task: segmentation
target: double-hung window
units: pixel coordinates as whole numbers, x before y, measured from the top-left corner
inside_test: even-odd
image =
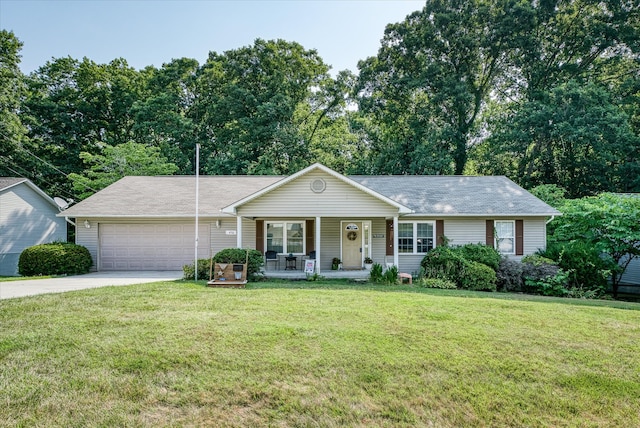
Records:
[[[266,222],[266,246],[267,251],[275,251],[280,254],[304,254],[304,222]]]
[[[402,222],[398,224],[398,253],[413,254],[423,254],[434,248],[434,231],[435,227],[434,222]]]
[[[494,224],[495,234],[495,248],[500,252],[504,254],[515,254],[515,221],[511,220],[506,220],[500,221],[496,220]]]

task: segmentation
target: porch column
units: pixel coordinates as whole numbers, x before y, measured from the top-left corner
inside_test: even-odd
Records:
[[[319,274],[321,273],[320,265],[321,255],[321,226],[320,222],[322,217],[315,217],[315,240],[316,262],[316,273]]]
[[[237,226],[236,230],[237,242],[237,248],[242,248],[242,241],[243,243],[242,236],[242,217],[238,215],[236,219],[237,219]]]
[[[399,268],[398,243],[398,216],[394,216],[393,219],[393,230],[394,232],[393,237],[394,255],[393,262],[395,266]]]

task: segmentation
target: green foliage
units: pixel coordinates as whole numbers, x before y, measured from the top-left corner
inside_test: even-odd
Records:
[[[197,266],[198,264],[198,280],[210,280],[210,273],[211,259],[198,259]],[[194,280],[195,278],[194,264],[188,264],[183,266],[183,279],[188,280]]]
[[[565,200],[567,194],[567,190],[555,184],[542,184],[530,189],[530,193],[537,197],[551,206],[557,209],[561,207]]]
[[[256,250],[248,250],[237,248],[228,248],[220,251],[213,256],[213,263],[229,263],[244,264],[246,260],[247,252],[249,252],[247,271],[248,280],[256,280],[259,275],[264,262],[262,254]],[[198,259],[198,280],[209,279],[210,275],[211,259]],[[183,278],[187,280],[194,280],[194,264],[183,265]]]
[[[506,257],[503,257],[496,272],[497,286],[497,290],[509,292],[518,292],[522,291],[523,281],[523,264],[519,261],[512,260]]]
[[[100,154],[95,155],[85,152],[80,153],[80,157],[88,168],[82,174],[70,173],[69,178],[74,182],[74,189],[83,197],[91,196],[93,190],[98,191],[127,175],[147,176],[164,175],[171,175],[177,171],[177,166],[169,162],[160,153],[160,149],[156,147],[150,147],[132,142],[128,142],[115,146],[106,146]]]
[[[464,259],[458,250],[452,247],[442,246],[438,246],[427,253],[421,262],[421,267],[427,277],[445,279],[457,282],[464,265]]]
[[[478,262],[465,260],[462,271],[460,272],[459,283],[460,288],[464,289],[482,291],[496,291],[496,272],[490,267],[484,264]]]
[[[370,281],[374,283],[377,283],[382,282],[383,278],[383,268],[381,264],[377,263],[374,263],[370,271]]]
[[[493,269],[494,271],[498,269],[502,255],[494,248],[481,243],[475,244],[470,243],[456,248],[460,255],[467,260],[481,263]]]
[[[385,284],[390,285],[394,285],[399,283],[398,274],[398,267],[394,265],[395,266],[388,267],[383,273],[382,278],[382,282]]]
[[[548,296],[563,297],[569,295],[569,290],[566,288],[568,280],[568,273],[561,270],[561,269],[554,275],[549,275],[535,278],[533,277],[526,277],[524,287],[524,291],[531,294],[538,294]]]
[[[616,296],[621,274],[626,270],[629,263],[640,256],[640,198],[633,195],[604,193],[595,197],[588,197],[567,201],[562,208],[563,216],[555,218],[556,228],[549,242],[565,242],[580,241],[593,248],[608,261],[608,267],[611,271],[614,296]]]
[[[418,287],[426,288],[447,289],[457,289],[455,282],[443,279],[438,278],[434,278],[420,277],[415,282]]]
[[[215,254],[213,258],[214,263],[245,263],[247,254],[248,251],[248,259],[247,274],[248,278],[252,279],[259,274],[264,263],[264,259],[262,253],[259,251],[255,250],[247,250],[239,248],[227,248],[229,249],[224,249]]]
[[[598,250],[593,246],[583,241],[576,240],[567,242],[553,242],[548,245],[545,251],[541,252],[543,256],[556,261],[559,267],[569,274],[567,287],[570,291],[575,290],[580,290],[585,293],[591,292],[594,296],[600,296],[604,294],[607,288],[607,280],[610,276],[610,262],[602,258]]]
[[[63,242],[53,242],[55,243],[44,244],[33,246],[26,249],[20,254],[18,266],[18,272],[23,276],[52,275],[71,275],[88,273],[93,263],[91,256],[87,248],[76,244]]]

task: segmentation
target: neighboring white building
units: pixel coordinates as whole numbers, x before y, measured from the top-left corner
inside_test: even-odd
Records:
[[[435,176],[344,176],[320,164],[315,164],[290,176],[199,176],[198,258],[205,258],[222,249],[232,247],[254,248],[262,252],[275,251],[280,269],[285,269],[285,258],[290,254],[297,258],[297,269],[301,269],[300,261],[313,252],[319,261],[315,268],[320,271],[331,269],[332,258],[340,258],[345,269],[362,269],[366,257],[378,263],[393,263],[406,272],[417,271],[425,252],[447,239],[451,245],[480,242],[498,246],[500,251],[515,259],[546,247],[546,220],[560,213],[505,177]],[[195,176],[163,176],[159,177],[126,177],[58,215],[77,219],[76,243],[88,247],[94,260],[94,268],[100,270],[174,270],[193,262],[195,246]]]
[[[59,212],[58,206],[53,199],[48,196],[28,179],[22,178],[0,177],[0,276],[13,276],[18,274],[18,262],[21,252],[30,246],[57,241],[66,241],[67,235],[67,229],[65,219],[56,216]]]

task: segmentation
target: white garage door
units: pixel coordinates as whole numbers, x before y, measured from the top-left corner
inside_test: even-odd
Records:
[[[194,224],[100,224],[99,228],[100,240],[99,254],[100,260],[100,270],[182,270],[183,265],[193,263],[195,256]],[[210,230],[208,224],[199,224],[198,258],[208,258],[210,249]]]

